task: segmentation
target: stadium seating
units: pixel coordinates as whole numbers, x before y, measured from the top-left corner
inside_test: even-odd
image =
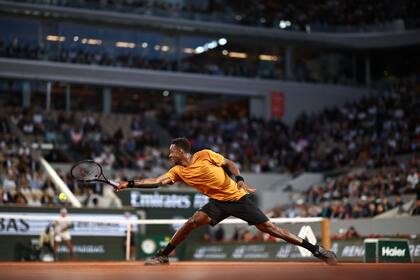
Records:
[[[368,97],[340,108],[328,108],[315,116],[302,116],[293,124],[287,125],[277,120],[266,121],[246,118],[223,120],[223,115],[205,115],[196,114],[173,117],[167,122],[166,114],[157,114],[155,122],[160,124],[160,129],[165,130],[173,137],[185,136],[191,139],[194,149],[212,148],[238,163],[242,171],[263,172],[281,172],[326,171],[336,169],[348,170],[355,167],[374,168],[396,168],[398,174],[404,178],[408,177],[408,168],[400,170],[398,155],[419,153],[420,129],[418,115],[416,109],[419,105],[418,92],[418,84],[409,79],[395,84],[381,95]],[[84,158],[92,158],[102,163],[107,170],[124,168],[162,172],[171,165],[166,159],[167,147],[160,145],[160,140],[145,125],[144,114],[131,115],[117,114],[69,113],[54,111],[48,114],[39,110],[27,109],[13,109],[11,121],[29,141],[51,143],[63,151],[64,157],[73,161]],[[347,199],[349,194],[346,186],[356,180],[350,176],[345,176],[321,187],[315,186],[305,194],[308,203],[320,204],[320,202]],[[11,138],[10,123],[3,117],[2,153],[12,157],[3,160],[5,167],[8,161],[30,161],[30,154],[20,158],[25,152],[24,146],[10,154]],[[378,210],[359,213],[341,202],[334,202],[327,215],[332,217],[367,216],[378,214]],[[386,194],[398,195],[406,192],[404,185],[394,189],[387,185],[387,189],[376,190],[372,196],[362,190],[355,194],[355,198],[369,197],[370,202],[382,199]],[[31,174],[11,172],[10,176],[3,176],[3,189],[9,190],[10,184],[21,184],[21,176],[28,178],[31,185]],[[34,189],[43,189],[45,203],[53,203],[54,191],[47,180]],[[372,176],[360,175],[357,180],[361,186],[382,180],[383,175],[376,174]],[[23,201],[20,192],[11,191],[14,201]],[[313,215],[321,210],[308,208],[305,215]],[[33,198],[25,196],[27,203],[39,203],[28,201]],[[323,194],[334,195],[326,199]],[[370,192],[374,191],[369,186],[365,186]],[[363,199],[363,205],[366,206],[367,199]],[[411,168],[420,169],[415,164]],[[66,174],[61,175],[68,180]]]
[[[419,7],[415,0],[400,1],[396,4],[392,2],[364,1],[348,1],[344,2],[324,0],[312,3],[285,0],[279,1],[268,0],[260,1],[251,0],[243,1],[223,1],[219,0],[197,1],[181,1],[177,2],[145,0],[125,1],[72,1],[26,0],[22,2],[50,5],[54,5],[86,9],[90,9],[147,15],[178,17],[192,20],[222,22],[230,24],[235,24],[268,28],[279,28],[297,30],[305,30],[310,25],[314,30],[335,31],[361,31],[366,30],[372,25],[379,29],[381,25],[397,20],[404,19],[406,27],[410,28],[419,27]]]

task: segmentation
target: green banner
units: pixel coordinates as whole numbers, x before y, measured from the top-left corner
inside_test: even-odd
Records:
[[[412,262],[410,254],[409,244],[407,239],[400,239],[378,238],[370,238],[365,240],[365,262],[394,263],[408,263]],[[415,251],[413,253],[415,256]]]
[[[316,260],[313,256],[307,257],[302,256],[296,246],[284,242],[260,243],[215,243],[211,244],[198,242],[200,243],[189,243],[186,249],[185,254],[182,259],[187,260],[219,261],[226,260],[232,261],[236,260],[241,261],[254,261],[258,260],[263,261],[312,261]],[[339,261],[346,262],[364,262],[365,250],[363,240],[349,240],[347,241],[333,241],[331,250],[335,252]],[[409,240],[409,250],[414,262],[420,262],[420,239]]]
[[[125,260],[125,238],[121,237],[97,237],[76,237],[72,238],[74,254],[76,260]],[[38,246],[39,236],[0,236],[0,260],[5,261],[35,261],[39,260],[40,254],[40,249]],[[63,245],[59,247],[58,254],[58,258],[62,260],[69,258],[66,246]]]

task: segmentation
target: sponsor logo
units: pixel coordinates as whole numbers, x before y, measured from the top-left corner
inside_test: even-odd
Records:
[[[193,204],[195,209],[201,208],[202,207],[206,204],[208,203],[209,199],[207,196],[200,194],[195,194],[194,197],[194,202]]]
[[[393,257],[401,257],[405,256],[405,253],[406,249],[400,249],[396,246],[392,248],[388,247],[382,247],[382,256]]]
[[[313,231],[311,227],[306,225],[307,226],[302,226],[302,227],[299,232],[298,236],[302,238],[302,239],[306,239],[309,243],[314,244],[318,243],[317,242],[317,240]],[[302,247],[298,246],[298,249],[302,257],[308,257],[312,255],[312,253],[308,250]]]
[[[70,231],[71,235],[78,236],[126,236],[126,230],[127,226],[118,222],[130,220],[134,221],[138,219],[134,214],[127,217],[122,214],[92,214],[70,213],[69,216],[69,222],[73,224],[73,227]],[[2,213],[0,213],[0,235],[40,235],[46,228],[46,227],[59,218],[59,214],[49,213],[38,213],[28,212],[26,213],[12,212],[5,213],[5,217],[1,217]],[[8,218],[6,215],[17,215],[23,217],[18,219],[14,218]],[[83,221],[89,219],[102,221],[104,222],[99,222]],[[37,219],[32,219],[25,216],[30,216]],[[133,231],[137,231],[136,226]],[[81,219],[82,221],[78,221],[77,219]]]
[[[155,191],[153,194],[147,193],[143,193],[132,191],[130,199],[131,206],[135,207],[146,208],[172,208],[187,209],[192,207],[197,208],[201,207],[208,202],[208,197],[200,194],[195,194],[193,198],[189,195],[173,194],[161,194]]]
[[[74,245],[73,250],[75,253],[88,254],[105,254],[105,249],[104,245]],[[68,253],[68,248],[65,246],[63,245],[58,247],[58,253]]]
[[[28,231],[30,227],[28,223],[23,219],[14,219],[12,218],[8,219],[4,218],[0,218],[0,233],[15,233],[19,232],[23,233]]]
[[[365,250],[364,245],[345,245],[344,248],[343,248],[340,256],[343,257],[363,257],[365,253]]]
[[[157,245],[155,241],[151,239],[146,239],[142,242],[141,247],[141,248],[145,254],[150,254],[154,253],[157,247]]]
[[[280,248],[277,253],[276,256],[276,258],[289,258],[289,254],[290,255],[292,250],[292,246],[290,245],[283,245],[285,246],[280,246]]]
[[[419,257],[420,255],[420,245],[416,245],[413,244],[409,245],[410,253],[410,254],[415,257]]]
[[[269,258],[269,253],[266,249],[266,245],[244,245],[242,246],[236,247],[233,253],[232,254],[232,258],[235,259],[265,259]]]
[[[222,246],[213,246],[209,247],[198,247],[195,251],[193,257],[195,259],[226,259],[227,255],[224,251],[224,247]]]

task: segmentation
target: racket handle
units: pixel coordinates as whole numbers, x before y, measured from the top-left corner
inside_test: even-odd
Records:
[[[115,181],[109,180],[109,182],[115,189],[119,184],[119,183]]]

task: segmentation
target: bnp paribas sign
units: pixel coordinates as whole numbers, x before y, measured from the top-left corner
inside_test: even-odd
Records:
[[[402,239],[371,239],[365,239],[365,262],[378,262],[383,263],[396,262],[400,263],[405,262],[412,262],[411,256],[410,254],[408,240]]]

